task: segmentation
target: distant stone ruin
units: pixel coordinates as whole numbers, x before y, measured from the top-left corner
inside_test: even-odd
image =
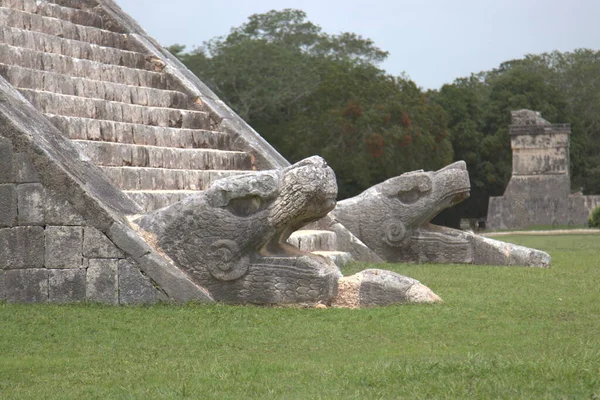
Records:
[[[580,193],[571,195],[571,185],[569,171],[569,137],[571,133],[570,124],[552,124],[542,118],[539,112],[528,110],[520,110],[511,112],[512,122],[509,128],[512,152],[512,176],[502,197],[491,197],[489,201],[487,228],[492,230],[525,228],[537,225],[560,226],[581,226],[586,224],[591,210],[600,205],[600,196],[584,196]]]

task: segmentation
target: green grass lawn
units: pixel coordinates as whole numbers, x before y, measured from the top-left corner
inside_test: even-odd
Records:
[[[600,399],[600,235],[567,236],[514,236],[501,239],[550,251],[553,258],[552,269],[447,265],[389,265],[385,267],[421,280],[444,299],[444,304],[401,306],[364,310],[271,308],[213,305],[130,307],[31,305],[0,304],[0,399],[157,399],[168,398],[225,399],[271,398],[288,399],[408,399],[455,398]],[[370,267],[364,264],[353,264],[346,273]]]

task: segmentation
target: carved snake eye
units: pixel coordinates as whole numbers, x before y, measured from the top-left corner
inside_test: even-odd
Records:
[[[260,197],[256,196],[248,196],[246,197],[238,198],[230,200],[226,208],[233,214],[239,217],[244,217],[252,215],[257,212],[263,209],[263,201]]]
[[[401,202],[405,204],[411,204],[416,202],[420,198],[421,194],[418,188],[414,188],[408,191],[403,191],[398,193],[398,197]]]
[[[383,182],[380,190],[383,195],[392,198],[396,198],[404,204],[412,204],[431,191],[433,186],[431,178],[425,173],[417,171],[418,172],[410,172],[388,180]]]

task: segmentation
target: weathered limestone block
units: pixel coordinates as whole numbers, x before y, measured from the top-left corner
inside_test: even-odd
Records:
[[[118,304],[118,259],[89,259],[86,280],[86,295],[88,301],[97,302],[114,305]]]
[[[59,226],[47,226],[45,233],[46,252],[45,261],[46,268],[82,268],[83,227]]]
[[[458,203],[469,196],[470,185],[465,163],[461,161],[434,172],[414,171],[388,180],[367,190],[356,197],[339,202],[333,213],[336,218],[383,259],[390,262],[447,263],[486,264],[495,265],[516,265],[548,267],[550,263],[550,256],[544,252],[484,238],[480,236],[458,230],[433,225],[429,221],[444,209]]]
[[[14,158],[15,162],[16,183],[37,183],[40,181],[39,176],[32,162],[31,158],[28,154],[24,153],[17,153]]]
[[[23,227],[19,227],[0,229],[0,269],[44,268],[44,228],[37,226]]]
[[[83,255],[88,258],[124,258],[124,253],[119,249],[100,231],[92,227],[86,227],[84,230]]]
[[[9,270],[5,271],[6,301],[13,303],[39,303],[48,301],[48,270],[44,269],[33,269],[25,269]]]
[[[333,172],[320,157],[311,157],[282,170],[273,170],[219,180],[207,190],[165,208],[140,217],[135,222],[143,231],[147,241],[168,255],[199,284],[207,289],[215,300],[236,303],[277,304],[286,303],[329,304],[338,292],[338,280],[342,277],[339,269],[328,259],[301,250],[285,242],[290,234],[306,224],[321,218],[334,207],[337,188]],[[379,305],[411,301],[411,296],[406,296],[407,286],[388,284],[401,278],[388,278],[362,300],[364,305]],[[437,297],[430,296],[426,301],[439,301]],[[365,279],[365,291],[372,280]],[[362,288],[362,280],[356,287]]]
[[[17,218],[18,214],[17,209],[17,190],[15,184],[0,184],[0,228],[5,227],[9,227],[17,225]]]
[[[9,183],[15,182],[14,170],[13,157],[14,157],[12,144],[10,140],[1,136],[0,137],[0,184]],[[0,197],[0,208],[2,204]]]
[[[134,263],[129,260],[124,259],[119,261],[118,267],[119,287],[119,304],[145,304],[154,303],[164,298],[161,292],[156,288],[148,277],[142,274],[140,270]]]
[[[44,188],[40,183],[25,183],[17,186],[18,210],[18,221],[19,225],[44,225],[45,223]]]
[[[49,301],[52,302],[67,303],[84,301],[86,297],[86,270],[82,268],[83,269],[53,269],[49,270]]]
[[[45,190],[45,220],[47,225],[66,226],[78,226],[85,225],[85,221],[81,216],[66,199],[61,198],[54,190],[47,188]]]

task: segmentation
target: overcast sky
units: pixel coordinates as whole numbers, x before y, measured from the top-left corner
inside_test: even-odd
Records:
[[[529,53],[540,53],[554,50],[569,51],[579,48],[600,49],[600,0],[357,0],[115,0],[123,9],[138,21],[147,32],[165,46],[176,43],[185,44],[190,50],[213,37],[227,34],[231,27],[242,25],[250,15],[276,9],[292,8],[304,10],[310,21],[320,26],[328,33],[353,32],[372,39],[376,45],[390,53],[389,58],[381,66],[391,74],[398,75],[404,72],[423,88],[438,88],[445,83],[450,83],[456,78],[497,67],[501,62],[521,57]]]

